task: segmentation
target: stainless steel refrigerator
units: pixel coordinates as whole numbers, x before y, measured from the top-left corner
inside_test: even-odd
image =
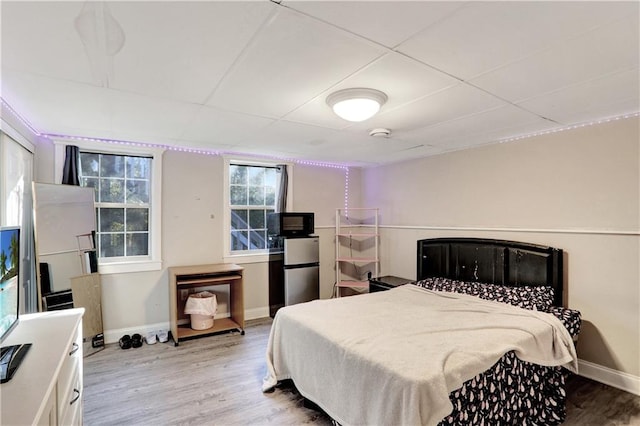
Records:
[[[314,236],[292,238],[280,237],[271,237],[275,240],[270,243],[269,282],[270,315],[274,316],[280,307],[314,300],[319,298],[319,237]]]

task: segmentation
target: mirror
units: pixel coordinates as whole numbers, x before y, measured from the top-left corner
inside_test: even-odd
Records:
[[[101,287],[97,267],[97,253],[95,247],[96,218],[93,188],[65,185],[33,183],[35,248],[38,274],[38,303],[41,311],[64,309],[74,307],[85,307],[85,313],[83,319],[83,337],[85,341],[85,354],[89,354],[104,347],[101,302]]]

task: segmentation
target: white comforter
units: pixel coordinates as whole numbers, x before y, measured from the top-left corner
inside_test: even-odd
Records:
[[[267,373],[263,385],[264,392],[273,388],[279,380],[292,379],[302,395],[315,402],[341,425],[403,425],[436,424],[452,411],[448,395],[468,380],[491,367],[508,351],[514,350],[520,359],[546,366],[562,365],[577,372],[577,359],[571,336],[559,320],[552,315],[523,309],[466,295],[429,291],[410,284],[387,291],[338,299],[313,301],[280,309],[274,320],[267,348]]]

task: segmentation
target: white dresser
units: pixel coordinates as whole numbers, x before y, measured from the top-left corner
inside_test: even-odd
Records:
[[[22,315],[19,324],[2,344],[4,346],[26,343],[32,344],[21,365],[9,382],[0,385],[0,425],[82,425],[83,366],[82,341],[82,324],[83,308]]]

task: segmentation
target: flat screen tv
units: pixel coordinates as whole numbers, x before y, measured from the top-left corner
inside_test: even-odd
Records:
[[[11,330],[16,326],[18,321],[19,301],[19,285],[18,281],[19,277],[20,241],[20,228],[0,228],[0,332],[0,342],[4,340]]]
[[[0,232],[0,344],[4,341],[11,331],[17,326],[19,319],[19,292],[20,236],[20,227],[1,227]],[[31,345],[27,343],[0,347],[0,383],[4,383],[10,380],[18,368]]]

